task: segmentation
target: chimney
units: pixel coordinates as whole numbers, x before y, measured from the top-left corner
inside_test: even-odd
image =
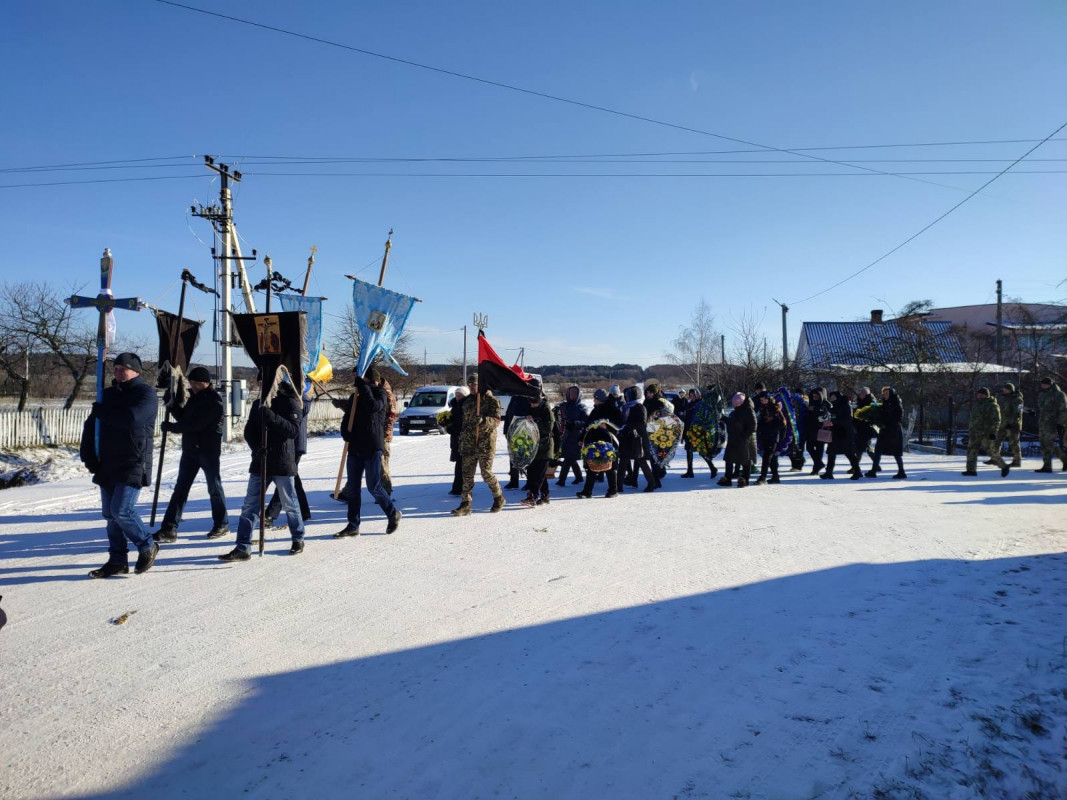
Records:
[[[871,324],[879,325],[883,324],[883,310],[879,309],[875,309],[871,311]]]

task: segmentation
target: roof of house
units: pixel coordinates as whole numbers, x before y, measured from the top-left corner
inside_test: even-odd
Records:
[[[813,368],[829,368],[835,365],[873,366],[906,362],[943,363],[968,361],[950,322],[920,321],[923,332],[917,332],[911,324],[902,325],[893,320],[882,323],[862,322],[803,322],[797,354],[797,362]]]

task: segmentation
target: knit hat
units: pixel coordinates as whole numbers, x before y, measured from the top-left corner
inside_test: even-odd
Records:
[[[613,384],[610,388],[610,394],[614,397],[622,397],[622,392],[619,384]]]
[[[211,383],[211,376],[208,370],[204,366],[199,366],[192,369],[188,374],[188,380],[193,381],[207,383]]]
[[[594,393],[594,400],[598,402],[606,402],[608,395],[603,389],[597,389]]]
[[[124,367],[138,373],[142,372],[142,362],[138,355],[129,352],[125,352],[117,355],[114,360],[114,367]]]
[[[456,389],[455,396],[458,398],[462,398],[467,396],[470,394],[470,390],[465,386],[461,386]]]

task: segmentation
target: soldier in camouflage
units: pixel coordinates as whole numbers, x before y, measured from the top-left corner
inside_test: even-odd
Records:
[[[1000,468],[1002,477],[1006,477],[1011,469],[1003,460],[998,450],[994,450],[993,443],[996,439],[1001,422],[1000,409],[996,401],[992,398],[988,389],[983,387],[977,390],[976,397],[970,416],[969,439],[964,476],[976,476],[979,451],[986,448],[989,453],[991,462]]]
[[[1059,386],[1049,377],[1044,377],[1041,382],[1037,400],[1038,414],[1038,429],[1043,465],[1036,473],[1049,473],[1053,471],[1052,462],[1053,456],[1062,460],[1062,469],[1067,472],[1067,455],[1062,444],[1063,431],[1067,423],[1067,396]]]
[[[476,468],[480,467],[483,480],[492,492],[494,500],[490,511],[497,512],[503,508],[505,501],[500,485],[492,470],[501,411],[500,403],[488,390],[479,394],[477,373],[471,373],[467,383],[471,392],[452,412],[461,414],[462,424],[459,440],[463,479],[461,504],[450,513],[457,516],[465,516],[471,514],[471,499]]]
[[[1003,441],[1008,440],[1012,460],[1009,466],[1014,467],[1021,467],[1021,456],[1020,437],[1022,425],[1023,399],[1022,392],[1011,383],[1007,383],[1002,386],[1000,395],[997,399],[1001,414],[1001,423],[991,449],[998,454],[1002,454]],[[986,464],[993,464],[992,460],[986,462]]]

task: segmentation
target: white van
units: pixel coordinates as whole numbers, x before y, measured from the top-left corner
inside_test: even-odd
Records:
[[[399,433],[406,436],[412,431],[436,432],[444,433],[444,429],[437,424],[437,416],[440,412],[449,409],[449,403],[455,396],[458,386],[445,386],[426,386],[418,388],[409,401],[404,402],[404,409],[398,417]]]

